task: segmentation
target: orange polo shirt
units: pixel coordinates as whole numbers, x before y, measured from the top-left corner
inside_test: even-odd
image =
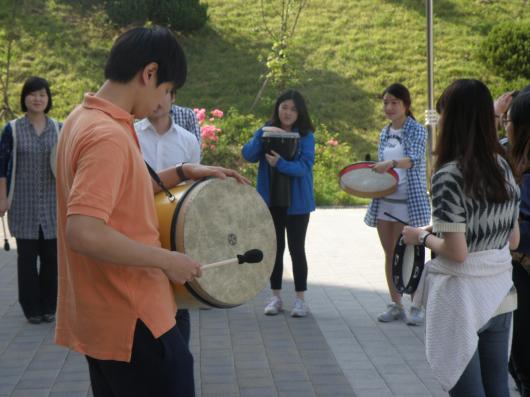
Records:
[[[161,270],[151,267],[130,267],[97,260],[76,253],[67,246],[65,236],[67,216],[78,214],[101,219],[109,226],[133,240],[152,246],[160,246],[158,224],[151,181],[142,156],[133,126],[133,116],[116,105],[87,93],[83,103],[70,114],[64,123],[57,151],[57,200],[59,284],[56,335],[56,342],[81,353],[102,360],[130,361],[136,321],[141,318],[156,339],[175,325],[176,305],[170,282]]]

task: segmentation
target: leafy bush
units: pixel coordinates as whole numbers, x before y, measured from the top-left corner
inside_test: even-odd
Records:
[[[150,19],[154,22],[168,27],[176,31],[182,31],[186,32],[200,29],[207,23],[207,4],[200,4],[198,0],[155,0],[152,2],[157,4],[152,9]]]
[[[480,47],[480,56],[491,69],[500,76],[511,80],[521,77],[530,78],[530,22],[520,23],[509,22],[498,25],[492,29]]]
[[[121,26],[126,26],[132,24],[144,25],[149,15],[151,1],[120,0],[105,0],[105,10],[110,20],[115,24]]]
[[[239,170],[244,175],[250,179],[255,181],[257,174],[257,168],[255,164],[249,163],[244,160],[241,154],[241,150],[244,144],[251,138],[253,134],[263,123],[252,115],[242,115],[235,109],[231,108],[226,115],[219,109],[212,110],[208,115],[205,109],[194,109],[201,125],[202,151],[202,163],[208,165],[216,165]]]
[[[353,158],[352,150],[349,144],[338,140],[338,134],[329,132],[328,128],[321,123],[316,129],[315,137],[316,143],[315,152],[314,179],[315,199],[318,205],[341,205],[364,204],[368,202],[367,200],[354,197],[342,191],[339,185],[338,176],[339,171],[347,165],[359,160]]]
[[[131,0],[105,0],[105,7],[107,14],[112,22],[120,26],[126,26],[132,24],[144,24],[148,19],[155,24],[166,26],[176,31],[186,32],[196,30],[202,28],[207,21],[207,11],[208,5],[199,3],[199,0],[147,0],[143,1]]]

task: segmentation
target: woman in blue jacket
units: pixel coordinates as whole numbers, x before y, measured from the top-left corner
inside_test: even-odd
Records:
[[[277,253],[274,267],[270,280],[273,295],[263,311],[268,315],[275,315],[284,309],[280,294],[282,285],[283,265],[283,257],[285,246],[285,232],[286,230],[290,255],[292,260],[296,294],[291,316],[296,317],[303,317],[307,315],[308,308],[304,300],[304,292],[307,288],[307,262],[305,252],[305,240],[310,214],[315,208],[315,204],[313,188],[313,168],[315,152],[314,129],[309,116],[305,102],[301,94],[294,90],[288,90],[277,99],[271,120],[265,125],[276,127],[288,132],[296,132],[301,136],[295,156],[291,161],[283,158],[276,152],[265,153],[262,140],[263,127],[256,131],[252,139],[243,147],[242,154],[247,161],[259,163],[257,183],[257,190],[269,207],[275,225],[277,241]],[[271,206],[270,193],[271,169],[290,177],[291,204],[287,207]]]

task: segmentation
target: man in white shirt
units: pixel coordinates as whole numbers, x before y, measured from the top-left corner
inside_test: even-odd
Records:
[[[151,116],[136,123],[135,124],[135,129],[138,136],[142,152],[145,160],[155,171],[161,170],[179,163],[200,163],[200,146],[194,134],[173,122],[171,115],[171,107],[174,97],[174,93],[167,95],[166,102],[157,109]]]
[[[172,119],[171,114],[171,106],[175,96],[175,91],[167,95],[163,104],[159,106],[151,116],[139,121],[134,125],[139,141],[142,153],[145,160],[155,171],[163,170],[181,163],[200,163],[200,145],[194,134],[176,124]],[[190,317],[188,309],[178,309],[176,317],[177,327],[187,344],[189,345],[190,333]]]

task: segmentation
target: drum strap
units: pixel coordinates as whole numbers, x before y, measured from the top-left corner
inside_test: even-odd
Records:
[[[145,163],[146,165],[149,173],[152,178],[158,185],[166,195],[171,203],[175,201],[175,197],[167,188],[163,183],[158,175],[146,161]]]

